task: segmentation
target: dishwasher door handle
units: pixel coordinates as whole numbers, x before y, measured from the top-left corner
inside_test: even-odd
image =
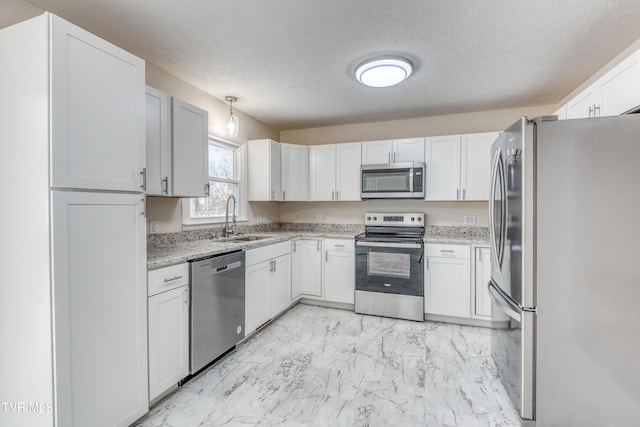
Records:
[[[202,269],[198,271],[198,275],[219,274],[224,273],[233,270],[242,266],[242,261],[236,261],[234,262],[217,266],[209,264],[205,264],[201,265]]]

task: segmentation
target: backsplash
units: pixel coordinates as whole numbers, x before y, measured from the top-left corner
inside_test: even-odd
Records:
[[[234,227],[234,234],[241,234],[264,233],[283,231],[297,232],[352,233],[356,234],[364,232],[364,225],[360,224],[327,224],[305,223],[288,223],[284,224],[274,223],[266,223],[268,224],[239,225]],[[202,240],[214,239],[223,237],[223,228],[218,227],[206,229],[185,231],[172,233],[151,234],[147,236],[147,244],[148,248],[153,248],[168,247],[180,243]]]

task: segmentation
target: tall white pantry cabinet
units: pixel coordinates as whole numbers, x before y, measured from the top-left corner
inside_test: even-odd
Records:
[[[3,427],[28,425],[71,427],[129,425],[148,410],[146,320],[146,257],[143,185],[145,122],[144,61],[49,13],[0,31],[0,192],[3,202],[0,220],[0,270],[3,274],[0,289],[0,401],[12,404],[14,409],[0,411],[0,423]]]

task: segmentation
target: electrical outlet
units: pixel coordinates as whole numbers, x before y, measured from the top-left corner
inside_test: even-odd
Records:
[[[149,224],[149,230],[150,234],[154,234],[158,233],[158,229],[159,223],[157,220],[151,220]]]
[[[471,226],[476,225],[476,216],[464,216],[463,223],[463,225],[467,226]]]
[[[317,219],[317,223],[322,223],[324,220],[324,216],[321,214],[317,214],[316,221]]]

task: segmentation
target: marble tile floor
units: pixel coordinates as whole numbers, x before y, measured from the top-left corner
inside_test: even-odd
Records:
[[[490,354],[489,329],[428,322],[422,323],[355,314],[349,311],[299,304],[206,371],[157,404],[136,426],[145,427],[246,426],[429,426],[507,427],[519,425],[517,414],[497,376]]]

